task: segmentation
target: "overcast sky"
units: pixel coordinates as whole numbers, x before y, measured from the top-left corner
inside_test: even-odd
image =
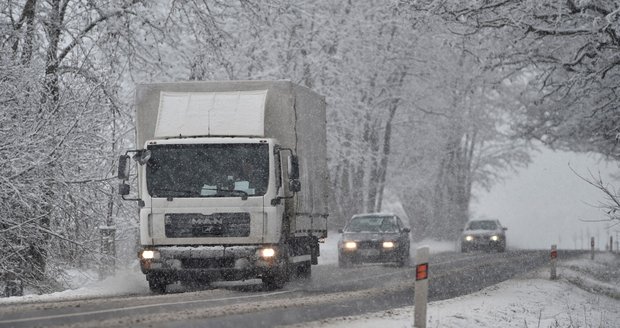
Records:
[[[589,176],[591,172],[597,175],[601,173],[604,180],[620,188],[620,182],[610,180],[610,173],[620,171],[617,164],[600,161],[600,156],[579,154],[566,152],[556,152],[545,149],[540,153],[535,155],[532,164],[527,168],[520,170],[518,174],[497,185],[488,193],[481,193],[477,201],[472,202],[473,217],[485,216],[499,219],[508,228],[507,235],[508,245],[521,248],[549,248],[551,244],[557,243],[559,248],[575,248],[589,247],[589,236],[609,241],[608,223],[599,223],[586,222],[582,220],[602,220],[606,218],[603,210],[597,207],[604,196],[601,192],[578,177],[571,168],[584,177]],[[616,240],[616,231],[620,230],[620,226],[612,228],[614,240]]]

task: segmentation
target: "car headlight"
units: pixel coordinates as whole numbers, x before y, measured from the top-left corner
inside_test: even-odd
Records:
[[[349,241],[344,243],[344,248],[349,250],[353,250],[357,248],[357,244],[358,243]]]
[[[271,258],[275,256],[276,252],[274,248],[264,248],[259,251],[259,256],[263,258]]]
[[[499,240],[499,236],[495,235],[494,235],[489,238],[493,241],[497,241]]]
[[[465,238],[466,241],[472,241],[473,240],[473,236],[469,235],[468,234]]]
[[[145,260],[151,260],[155,259],[155,260],[160,258],[160,254],[159,251],[155,250],[142,250],[139,257]]]
[[[395,244],[394,242],[390,241],[384,241],[383,244],[383,248],[394,248]]]

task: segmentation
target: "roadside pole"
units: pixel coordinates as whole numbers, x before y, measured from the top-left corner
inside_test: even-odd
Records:
[[[550,257],[551,265],[551,271],[550,278],[551,280],[555,280],[557,277],[556,273],[557,257],[557,244],[556,246],[555,244],[551,246],[551,253]]]
[[[594,251],[595,241],[594,237],[591,237],[591,260],[594,260]]]
[[[609,249],[610,252],[613,253],[613,236],[610,236]]]
[[[414,287],[414,328],[426,328],[426,318],[427,306],[428,292],[429,246],[423,246],[416,249],[416,279]]]

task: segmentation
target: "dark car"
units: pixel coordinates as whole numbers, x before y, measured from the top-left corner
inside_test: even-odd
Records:
[[[409,237],[410,229],[405,227],[401,219],[397,216],[393,214],[377,213],[362,214],[354,215],[340,232],[343,233],[338,243],[339,254],[338,261],[340,267],[347,267],[355,263],[383,263],[394,262],[403,267],[409,259],[410,253],[410,241]]]
[[[499,221],[500,220],[473,220],[466,223],[461,238],[461,251],[466,252],[474,250],[484,250],[488,251],[495,250],[499,252],[504,252],[506,249],[506,237],[505,232],[507,228],[503,227]]]

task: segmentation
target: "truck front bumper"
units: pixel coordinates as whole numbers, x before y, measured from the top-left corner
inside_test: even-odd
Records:
[[[204,246],[188,247],[168,246],[145,249],[139,252],[140,264],[142,272],[147,275],[164,276],[167,280],[178,281],[194,281],[241,280],[257,278],[278,272],[281,268],[276,251],[273,256],[263,256],[262,252],[266,247],[258,245],[250,246],[235,246],[231,247],[215,246]]]

